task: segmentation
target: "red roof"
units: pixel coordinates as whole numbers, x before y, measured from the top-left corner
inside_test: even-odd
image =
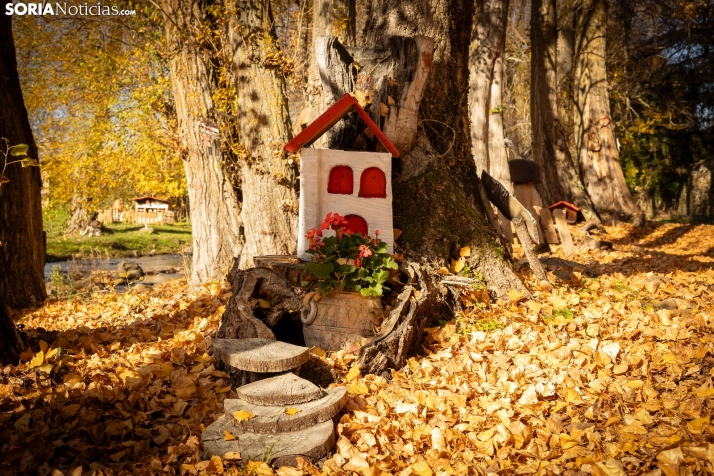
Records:
[[[568,202],[564,201],[560,201],[547,207],[550,210],[556,209],[567,208],[576,212],[580,212],[580,208]]]
[[[349,94],[345,94],[341,99],[334,104],[290,141],[284,146],[284,150],[292,153],[296,152],[301,148],[312,143],[326,132],[333,126],[343,117],[354,109],[359,115],[386,149],[395,157],[401,156],[396,148],[357,102],[353,96]]]
[[[165,203],[169,203],[168,201],[149,196],[143,196],[141,197],[137,197],[132,199],[137,202],[141,201],[148,200]]]

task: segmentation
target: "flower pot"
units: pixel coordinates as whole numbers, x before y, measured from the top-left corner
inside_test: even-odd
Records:
[[[311,347],[319,347],[324,350],[333,351],[339,350],[346,344],[357,342],[361,343],[364,338],[368,338],[374,335],[373,327],[376,320],[382,316],[384,312],[380,297],[364,297],[360,293],[344,292],[335,292],[324,297],[318,302],[310,301],[310,308],[302,313],[303,330],[306,346]]]

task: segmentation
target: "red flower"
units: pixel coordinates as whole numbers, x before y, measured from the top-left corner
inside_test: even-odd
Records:
[[[355,259],[354,261],[354,265],[357,269],[358,268],[361,266],[361,262],[360,259]]]
[[[378,236],[380,235],[380,230],[375,230],[375,235]]]
[[[359,248],[359,257],[361,258],[365,258],[371,256],[373,253],[371,249],[365,245],[360,245]]]

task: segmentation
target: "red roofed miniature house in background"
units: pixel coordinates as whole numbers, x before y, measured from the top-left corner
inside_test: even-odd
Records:
[[[346,217],[347,227],[350,231],[373,236],[378,229],[381,240],[389,245],[389,253],[393,251],[391,168],[392,156],[399,157],[399,152],[351,95],[346,94],[284,147],[287,152],[300,152],[300,204],[297,254],[300,259],[309,260],[313,256],[307,252],[308,246],[305,235],[312,227],[319,227],[327,214],[333,212]],[[388,152],[362,152],[305,148],[326,132],[345,115],[353,110],[357,112]]]
[[[552,211],[556,209],[561,209],[565,211],[566,221],[570,224],[575,224],[578,218],[578,214],[582,211],[580,208],[568,202],[564,201],[560,201],[549,206],[548,205],[548,209]]]

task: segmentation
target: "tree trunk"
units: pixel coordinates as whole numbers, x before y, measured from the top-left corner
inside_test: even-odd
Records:
[[[40,192],[41,188],[40,168],[34,167],[22,167],[19,162],[6,167],[5,174],[9,182],[0,185],[0,294],[6,305],[15,308],[35,306],[43,302],[46,297],[44,278],[45,244],[43,230]],[[0,138],[8,139],[7,145],[27,144],[29,148],[27,154],[29,158],[38,160],[38,154],[25,107],[17,70],[14,41],[12,34],[11,17],[3,15],[0,19]],[[5,149],[6,143],[0,140],[0,148]],[[8,156],[8,163],[14,159]]]
[[[543,172],[543,181],[537,188],[546,205],[565,200],[575,204],[583,210],[586,218],[596,218],[592,203],[582,187],[558,121],[557,72],[557,42],[558,36],[556,6],[556,0],[533,0],[531,15],[531,105],[532,147],[534,160],[541,165]]]
[[[10,182],[0,181],[0,365],[17,362],[24,345],[5,305],[19,308],[39,305],[46,297],[44,282],[45,240],[42,225],[41,198],[40,193],[41,185],[40,172],[37,167],[22,167],[20,162],[6,166],[4,175]],[[29,146],[27,157],[38,160],[38,152],[29,123],[17,70],[14,41],[12,33],[12,17],[3,15],[0,19],[0,138],[7,139],[9,146],[24,144]],[[5,149],[6,143],[0,140],[0,148]],[[9,156],[7,161],[12,161],[13,157]],[[4,1],[2,8],[9,2]]]
[[[244,156],[241,165],[241,175],[243,196],[242,219],[245,232],[245,243],[239,265],[244,268],[253,266],[253,257],[260,255],[292,254],[295,250],[298,204],[296,185],[297,178],[295,161],[281,149],[291,137],[291,123],[288,109],[285,83],[281,66],[282,52],[278,49],[269,0],[249,0],[240,3],[240,8],[227,1],[229,21],[229,39],[232,58],[231,70],[238,108],[237,127],[238,142]]]
[[[495,112],[489,114],[488,123],[488,158],[490,174],[500,180],[512,193],[513,190],[508,163],[508,154],[505,139],[503,120],[503,112],[497,112],[502,111],[503,105],[503,82],[505,78],[505,66],[503,55],[505,48],[499,57],[495,60],[490,96],[490,110]]]
[[[447,2],[434,2],[430,0],[415,0],[407,2],[400,0],[373,0],[368,10],[364,33],[366,47],[384,46],[390,37],[411,37],[424,36],[432,39],[435,43],[429,76],[419,109],[420,123],[430,142],[439,155],[454,163],[452,171],[458,176],[461,169],[471,167],[466,162],[474,163],[471,158],[470,131],[467,97],[469,68],[468,57],[474,5],[473,0],[454,0]]]
[[[312,27],[311,46],[309,54],[308,79],[306,94],[309,124],[315,120],[330,104],[326,103],[322,89],[322,85],[316,55],[317,40],[321,36],[337,36],[343,44],[356,45],[355,16],[355,0],[313,0],[312,17]],[[315,147],[324,147],[324,137],[315,142]]]
[[[214,107],[213,96],[218,86],[218,68],[216,58],[220,52],[197,40],[198,32],[210,27],[210,19],[206,18],[204,10],[214,2],[197,0],[186,2],[178,0],[164,0],[163,9],[167,16],[165,23],[167,43],[175,53],[169,62],[180,139],[188,187],[191,212],[193,251],[192,280],[203,281],[222,278],[232,265],[233,259],[240,256],[243,248],[242,224],[239,197],[235,185],[240,177],[230,177],[222,164],[230,160],[227,153],[218,138],[206,134],[204,124],[208,121]]]
[[[471,147],[478,174],[485,170],[512,191],[504,140],[502,113],[503,59],[505,48],[505,40],[508,11],[508,0],[486,0],[477,2],[476,21],[472,32],[469,63],[469,102],[471,129]]]
[[[585,0],[577,15],[576,24],[576,43],[574,81],[576,143],[579,155],[580,171],[586,189],[600,217],[606,222],[627,221],[639,225],[644,224],[644,217],[628,189],[619,161],[619,152],[613,129],[610,111],[608,84],[606,74],[606,16],[607,4],[606,0]]]
[[[15,324],[10,315],[8,310],[0,299],[0,365],[17,364],[20,358],[20,354],[25,350],[25,345]]]
[[[574,37],[573,10],[573,0],[556,0],[556,10],[558,23],[556,80],[557,84],[557,99],[558,103],[557,114],[558,123],[556,127],[562,135],[570,153],[570,157],[575,166],[575,171],[579,170],[575,149],[573,123],[573,84],[572,80],[573,70]]]

